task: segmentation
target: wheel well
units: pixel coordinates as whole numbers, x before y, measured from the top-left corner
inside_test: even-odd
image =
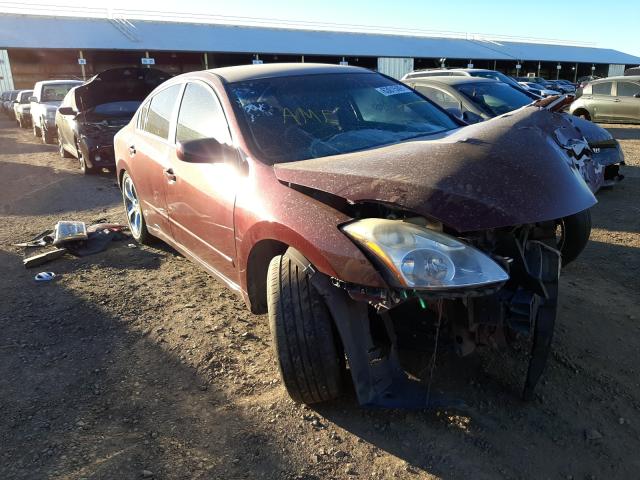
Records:
[[[263,314],[267,312],[267,298],[266,294],[267,274],[270,261],[276,256],[285,253],[288,247],[286,244],[275,240],[262,240],[253,246],[248,258],[246,271],[247,281],[247,290],[250,304],[251,312],[255,314]]]
[[[117,176],[118,184],[121,188],[122,184],[122,179],[126,171],[125,169],[121,169],[118,173]]]
[[[591,116],[589,112],[589,111],[584,108],[577,108],[573,113],[574,116],[579,116],[583,114],[587,114],[585,115],[590,118]]]

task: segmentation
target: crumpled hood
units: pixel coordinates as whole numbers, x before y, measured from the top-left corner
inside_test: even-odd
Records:
[[[117,68],[106,70],[96,75],[84,84],[75,88],[75,101],[78,111],[85,111],[102,104],[120,101],[143,101],[149,93],[172,76],[160,70],[152,68],[132,67],[130,68]]]
[[[613,143],[615,140],[611,133],[602,127],[588,120],[583,119],[579,117],[567,114],[567,119],[584,137],[592,146],[601,143]]]
[[[587,209],[597,202],[575,164],[588,161],[588,148],[582,152],[576,147],[584,138],[562,114],[530,106],[500,117],[462,128],[437,137],[432,136],[359,152],[275,165],[275,174],[280,181],[331,193],[352,202],[377,201],[395,205],[432,218],[460,232],[474,231],[556,219]],[[568,138],[576,140],[570,145],[562,145]],[[576,151],[582,157],[576,161]]]

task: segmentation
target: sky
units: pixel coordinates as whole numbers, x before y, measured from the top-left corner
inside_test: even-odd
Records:
[[[106,0],[112,8],[132,8],[149,11],[175,11],[179,8],[180,12],[249,17],[273,18],[285,21],[290,20],[352,24],[371,26],[478,33],[490,35],[507,35],[556,39],[567,41],[593,42],[597,47],[612,48],[640,57],[640,0],[617,0],[613,2],[602,0],[516,0],[512,1],[464,0],[390,0],[382,1],[368,0],[234,0],[181,0],[178,5],[175,1],[161,0]],[[105,1],[85,0],[37,0],[38,5],[64,5],[80,7],[105,7]]]

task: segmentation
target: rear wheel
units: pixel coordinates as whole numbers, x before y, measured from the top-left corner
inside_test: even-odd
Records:
[[[589,112],[583,109],[577,109],[573,114],[578,117],[587,120],[591,121],[591,117],[589,113]]]
[[[129,227],[133,238],[138,242],[144,244],[152,243],[153,238],[147,229],[146,224],[135,186],[132,179],[129,174],[125,172],[122,179],[122,193],[125,210]]]
[[[270,328],[274,343],[274,348],[282,380],[289,395],[294,401],[309,404],[327,401],[337,398],[342,391],[343,361],[330,314],[322,298],[312,285],[307,274],[285,253],[272,259],[268,268],[267,293]]]
[[[563,218],[557,221],[557,244],[562,256],[562,265],[566,266],[577,258],[587,245],[590,236],[591,228],[591,217],[590,210],[588,209]]]

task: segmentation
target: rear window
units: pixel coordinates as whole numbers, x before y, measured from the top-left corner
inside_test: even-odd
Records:
[[[230,84],[228,88],[248,138],[252,139],[256,149],[267,163],[276,163],[336,155],[398,142],[455,128],[459,126],[451,117],[405,85],[375,73],[341,73],[268,78]]]
[[[628,97],[632,97],[639,93],[640,93],[640,85],[632,82],[618,82],[617,87],[617,96]]]
[[[168,139],[170,123],[173,110],[175,106],[177,98],[182,85],[173,85],[158,93],[151,99],[146,119],[143,130],[164,139]]]
[[[464,84],[455,86],[456,89],[472,102],[484,110],[495,116],[503,114],[517,109],[529,104],[533,101],[529,96],[514,88],[506,84],[499,82],[478,83]]]
[[[45,102],[58,101],[62,101],[71,88],[75,87],[79,85],[79,83],[70,83],[68,84],[47,84],[43,85],[42,89],[42,93],[40,101]]]
[[[602,82],[600,83],[596,83],[592,84],[592,93],[595,95],[611,95],[611,90],[613,83],[611,82]]]

